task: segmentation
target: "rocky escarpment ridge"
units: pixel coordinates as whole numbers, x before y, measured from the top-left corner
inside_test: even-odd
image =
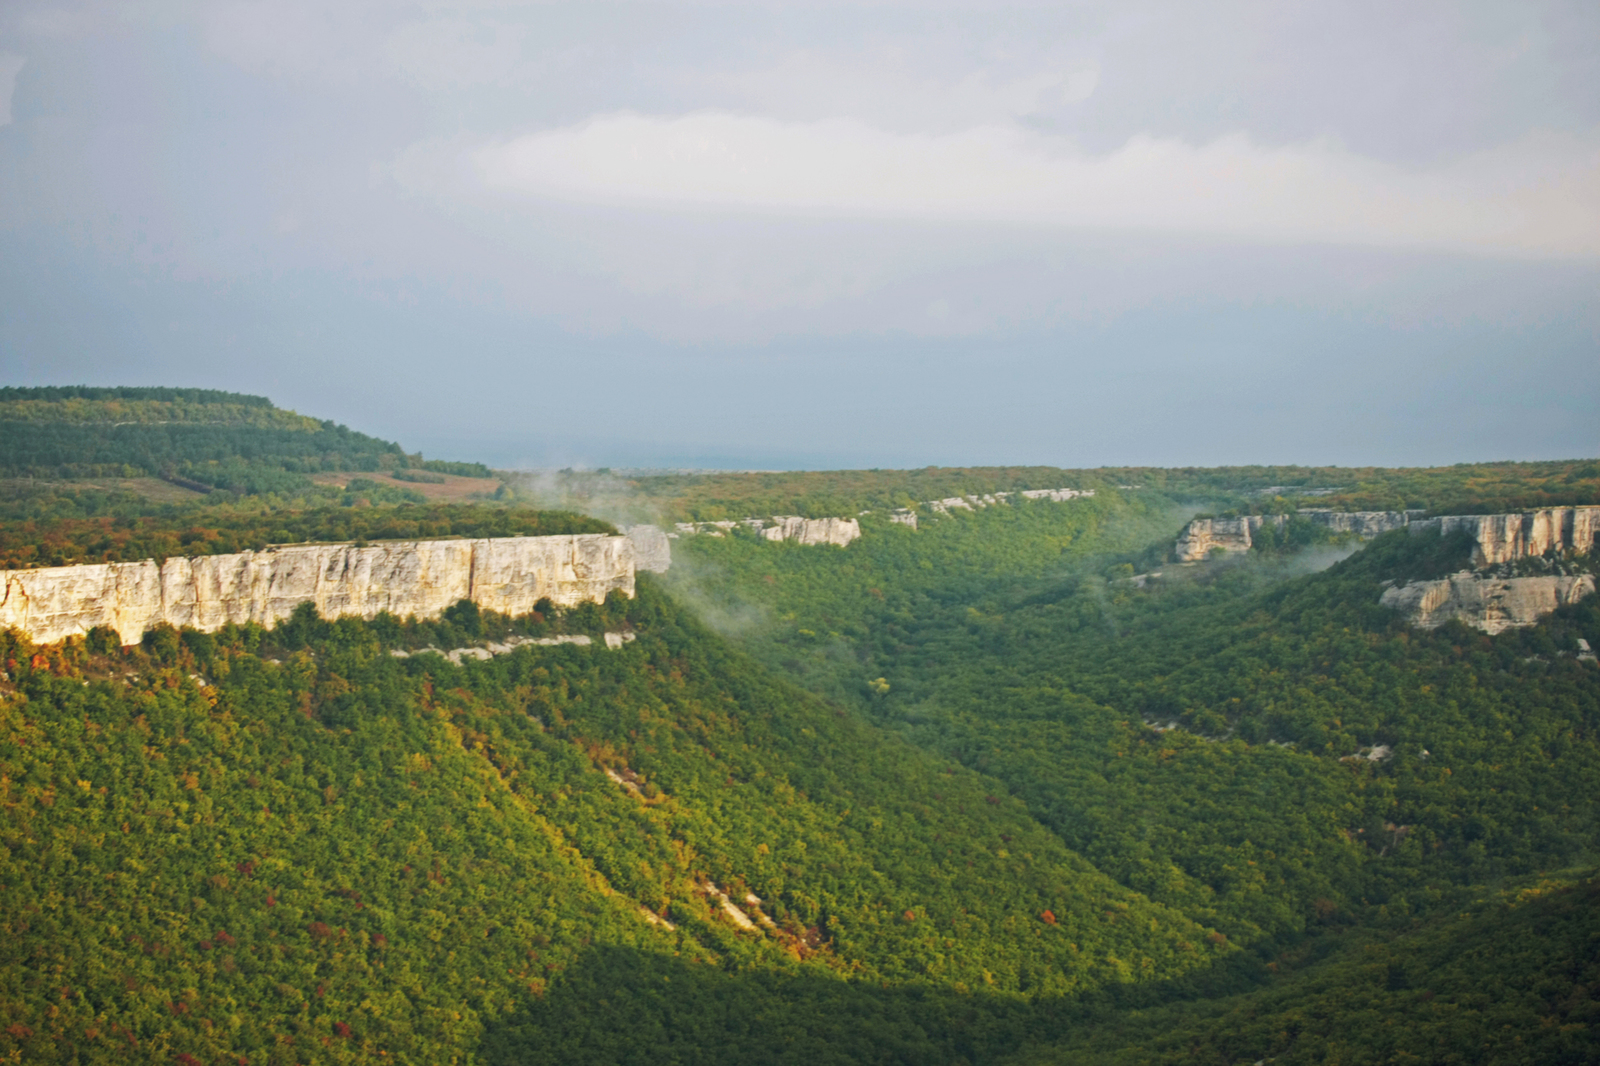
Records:
[[[1195,562],[1209,557],[1213,550],[1231,551],[1249,551],[1260,528],[1268,526],[1281,531],[1289,519],[1287,515],[1252,515],[1228,519],[1193,519],[1180,533],[1175,546],[1175,555],[1178,562]],[[1352,533],[1363,538],[1369,538],[1395,529],[1404,528],[1423,515],[1424,511],[1337,512],[1321,509],[1305,509],[1298,512],[1300,516],[1338,533]]]
[[[1411,624],[1430,629],[1455,619],[1494,635],[1509,628],[1532,625],[1554,610],[1596,592],[1593,574],[1568,572],[1533,576],[1513,576],[1521,560],[1537,560],[1560,571],[1569,567],[1562,561],[1573,556],[1593,557],[1600,528],[1600,507],[1567,507],[1494,515],[1443,516],[1411,522],[1408,528],[1413,535],[1466,533],[1472,540],[1472,564],[1476,571],[1464,571],[1441,580],[1412,581],[1384,590],[1379,602],[1403,613]]]
[[[824,518],[810,519],[797,516],[774,516],[770,518],[750,518],[734,521],[722,521],[677,523],[669,537],[696,535],[721,536],[740,528],[752,530],[765,539],[773,541],[788,541],[809,545],[831,544],[843,547],[861,536],[859,518]],[[1094,496],[1096,491],[1064,488],[962,496],[924,502],[918,506],[927,508],[933,514],[948,516],[952,510],[973,510],[1006,503],[1013,497],[1060,502],[1076,498]],[[912,508],[895,508],[888,516],[891,522],[918,528],[918,513]],[[873,513],[863,510],[861,517]]]
[[[990,506],[1007,504],[1013,496],[1019,496],[1031,500],[1047,500],[1053,502],[1065,502],[1072,499],[1092,497],[1096,494],[1094,489],[1083,490],[1068,488],[1058,489],[1022,490],[1015,492],[1000,492],[970,495],[927,501],[923,505],[933,513],[947,515],[954,509],[975,510]]]
[[[862,535],[858,518],[828,518],[810,519],[797,516],[774,516],[770,519],[750,518],[737,521],[721,521],[675,524],[675,536],[702,535],[721,536],[740,528],[749,529],[765,539],[773,542],[789,541],[804,545],[821,545],[828,544],[844,547]]]
[[[1497,579],[1463,571],[1444,580],[1418,581],[1386,589],[1379,600],[1382,605],[1402,612],[1410,623],[1421,628],[1435,628],[1451,620],[1458,620],[1493,635],[1514,627],[1529,626],[1561,606],[1567,605],[1595,592],[1595,578],[1590,574]]]
[[[1430,629],[1454,619],[1493,634],[1514,627],[1533,625],[1544,615],[1595,592],[1595,578],[1589,574],[1556,574],[1520,576],[1481,572],[1529,558],[1553,562],[1565,556],[1592,556],[1600,526],[1600,506],[1544,509],[1514,514],[1423,517],[1420,511],[1343,513],[1324,510],[1303,510],[1299,514],[1332,530],[1367,537],[1405,527],[1412,535],[1465,533],[1472,539],[1472,569],[1441,580],[1414,581],[1390,587],[1381,594],[1380,603],[1403,613],[1411,624]],[[1181,533],[1174,550],[1179,561],[1190,562],[1206,558],[1213,550],[1247,551],[1263,526],[1284,527],[1285,515],[1193,520]]]
[[[1593,551],[1600,528],[1600,507],[1568,507],[1535,510],[1516,514],[1445,516],[1415,521],[1410,524],[1410,532],[1418,535],[1433,532],[1444,535],[1465,531],[1474,541],[1473,566],[1480,569],[1521,559],[1568,552],[1587,554]]]
[[[634,548],[628,536],[586,535],[396,542],[360,547],[348,544],[291,546],[236,554],[0,572],[0,628],[15,628],[36,642],[49,643],[105,625],[115,630],[125,644],[137,642],[145,631],[162,622],[211,632],[229,623],[272,624],[287,618],[298,605],[312,602],[323,617],[355,616],[370,619],[384,611],[399,616],[433,617],[463,598],[503,614],[527,614],[543,598],[561,607],[601,601],[615,589],[634,595]]]
[[[1011,498],[1019,496],[1029,500],[1046,500],[1052,502],[1065,502],[1072,499],[1094,497],[1095,489],[1060,488],[1054,489],[1007,491],[984,494],[976,494],[926,501],[919,505],[935,515],[948,516],[955,510],[966,510],[971,511],[1009,503]],[[918,529],[918,513],[910,508],[897,508],[889,516],[891,522],[907,525],[914,529]],[[1134,486],[1118,486],[1127,490]]]
[[[1254,542],[1253,537],[1263,526],[1274,525],[1280,529],[1286,520],[1282,515],[1266,516],[1245,516],[1228,519],[1196,519],[1187,524],[1180,533],[1175,545],[1175,555],[1178,562],[1192,562],[1207,559],[1214,550],[1229,551],[1249,551]]]
[[[1600,531],[1600,507],[1568,507],[1544,509],[1513,514],[1444,516],[1423,519],[1424,511],[1340,512],[1322,509],[1302,509],[1297,514],[1333,531],[1369,538],[1398,528],[1407,528],[1413,535],[1467,533],[1474,541],[1473,566],[1479,569],[1521,559],[1565,552],[1589,554]],[[1239,551],[1251,549],[1254,534],[1267,524],[1281,530],[1287,519],[1283,514],[1222,519],[1195,519],[1179,535],[1174,551],[1179,562],[1191,562],[1206,558],[1212,550]]]

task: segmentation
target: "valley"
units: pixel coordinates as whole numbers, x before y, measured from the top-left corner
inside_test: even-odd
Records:
[[[6,392],[0,409],[27,431],[0,439],[0,475],[55,478],[10,497],[0,527],[9,587],[152,567],[157,610],[111,618],[112,593],[80,581],[71,626],[8,614],[0,651],[0,1054],[20,1062],[796,1063],[1593,1062],[1600,1044],[1600,820],[1600,616],[1591,578],[1600,463],[1489,464],[1432,470],[999,468],[686,475],[572,474],[540,482],[430,459],[248,396]],[[1494,626],[1477,607],[1417,613],[1396,594],[1558,579],[1568,591]],[[167,610],[167,572],[217,573],[211,612]],[[184,504],[115,489],[110,476],[178,476],[212,488]],[[412,499],[407,476],[478,480],[478,499]]]

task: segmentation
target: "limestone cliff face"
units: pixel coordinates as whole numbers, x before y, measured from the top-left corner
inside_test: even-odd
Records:
[[[685,522],[676,524],[674,536],[689,536],[698,535],[721,537],[741,528],[746,529],[767,540],[775,542],[791,541],[805,545],[830,544],[843,547],[861,536],[859,520],[854,518],[831,518],[809,519],[798,516],[773,516],[770,520],[759,518],[748,518],[736,521]]]
[[[212,631],[230,622],[272,624],[288,617],[299,603],[314,603],[323,617],[352,615],[370,619],[385,610],[398,616],[431,617],[463,598],[504,614],[527,614],[541,597],[563,607],[603,599],[615,588],[634,595],[634,546],[627,536],[590,535],[400,542],[363,547],[348,545],[299,546],[188,559],[101,564],[0,572],[0,628],[14,627],[36,642],[50,643],[104,624],[117,631],[124,643],[136,643],[147,629],[162,622]]]
[[[774,525],[761,530],[761,535],[771,541],[793,541],[803,545],[818,545],[829,544],[844,547],[861,536],[859,520],[855,518],[834,518],[808,519],[796,516],[774,516]]]
[[[1582,554],[1593,550],[1596,533],[1600,531],[1600,507],[1570,507],[1503,515],[1451,516],[1422,519],[1423,511],[1345,512],[1310,509],[1299,511],[1300,516],[1334,531],[1370,538],[1395,529],[1407,528],[1414,534],[1467,532],[1475,541],[1473,564],[1478,569],[1530,556],[1542,556],[1549,552],[1572,551]],[[1248,550],[1252,543],[1251,535],[1267,520],[1282,526],[1283,516],[1248,516],[1237,519],[1196,519],[1180,533],[1175,550],[1180,563],[1203,560],[1214,547],[1229,551]]]
[[[1253,543],[1252,535],[1267,524],[1281,530],[1286,521],[1285,516],[1247,516],[1231,519],[1197,519],[1190,522],[1180,534],[1175,547],[1178,562],[1194,562],[1207,558],[1214,549],[1229,551],[1248,551]]]
[[[670,542],[664,531],[653,525],[644,524],[625,527],[622,532],[632,542],[635,559],[635,569],[659,573],[665,573],[671,566]]]
[[[1324,510],[1302,509],[1300,515],[1335,532],[1344,533],[1353,533],[1363,538],[1370,538],[1397,529],[1406,527],[1426,512],[1420,511],[1341,512]]]
[[[1600,507],[1570,507],[1539,510],[1516,514],[1460,516],[1445,516],[1410,523],[1410,529],[1413,534],[1435,531],[1443,535],[1465,530],[1474,540],[1473,564],[1478,569],[1527,557],[1565,551],[1586,554],[1594,550],[1596,534],[1600,531]]]
[[[1001,491],[992,493],[968,495],[928,501],[923,504],[934,514],[948,515],[953,510],[974,510],[992,506],[1007,504],[1018,493]],[[1063,488],[1040,490],[1022,490],[1019,495],[1030,500],[1048,500],[1054,502],[1064,502],[1078,498],[1087,498],[1095,496],[1095,489],[1084,490]]]
[[[1593,575],[1535,577],[1495,579],[1464,572],[1443,580],[1414,582],[1384,590],[1379,603],[1404,613],[1410,623],[1422,628],[1434,628],[1454,618],[1493,635],[1511,627],[1530,626],[1557,608],[1594,593],[1596,585]]]

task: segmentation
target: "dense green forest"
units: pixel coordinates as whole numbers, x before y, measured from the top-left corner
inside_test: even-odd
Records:
[[[305,610],[275,631],[151,632],[142,647],[118,652],[100,636],[43,649],[10,643],[0,753],[7,767],[0,909],[6,923],[0,1042],[24,1061],[140,1061],[829,1062],[1053,1061],[1061,1042],[1092,1061],[1206,1061],[1274,1051],[1308,1062],[1335,1036],[1352,1062],[1447,1040],[1472,1062],[1486,1045],[1577,1063],[1587,1055],[1597,923],[1592,883],[1570,873],[1385,915],[1313,904],[1307,928],[1264,951],[1110,878],[1070,849],[997,779],[907,743],[773,677],[711,634],[646,580],[638,600],[614,599],[531,629],[631,629],[639,638],[621,651],[536,647],[457,667],[432,654],[395,659],[387,650],[467,643],[509,622],[462,609],[437,623],[322,621]],[[726,893],[757,928],[743,932],[704,886]],[[1152,825],[1175,818],[1181,804],[1150,799]],[[1354,1008],[1373,1018],[1371,1032],[1332,1022]]]
[[[1592,596],[1528,628],[1491,637],[1458,625],[1415,631],[1377,603],[1386,581],[1446,575],[1468,564],[1464,539],[1390,534],[1362,545],[1300,521],[1253,551],[1184,567],[1168,562],[1173,535],[1194,511],[1397,505],[1461,511],[1592,500],[1600,465],[1587,461],[1420,469],[951,470],[715,475],[566,475],[561,503],[607,517],[868,513],[847,549],[768,542],[744,533],[675,539],[670,573],[640,576],[638,597],[505,619],[463,601],[439,619],[322,620],[306,607],[273,630],[155,631],[125,650],[108,630],[46,648],[0,635],[0,1060],[21,1062],[394,1063],[1588,1063],[1600,1058],[1600,669],[1579,650],[1600,645],[1600,603]],[[18,491],[0,509],[0,557],[6,567],[211,553],[275,543],[611,530],[599,517],[528,509],[532,486],[468,504],[422,503],[388,482],[204,495],[173,505],[59,475]],[[334,430],[255,398],[189,390],[0,390],[6,425],[184,425],[314,437]],[[1094,497],[1014,503],[896,525],[887,510],[961,492],[1093,487]],[[248,460],[236,435],[227,459],[306,478],[287,451]],[[621,648],[510,640],[624,632]],[[396,447],[381,471],[436,475]],[[63,434],[41,455],[89,454]]]
[[[1035,489],[1075,488],[1138,493],[1159,499],[1245,513],[1281,512],[1309,506],[1346,510],[1427,510],[1434,514],[1491,513],[1547,506],[1600,502],[1600,461],[1478,463],[1432,468],[1363,468],[1272,466],[1177,468],[930,467],[914,470],[629,473],[606,471],[566,471],[540,479],[538,500],[580,510],[601,509],[632,520],[707,521],[776,514],[798,514],[812,517],[849,516],[863,510],[881,511],[954,496]]]
[[[1600,670],[1576,657],[1580,637],[1600,647],[1600,604],[1587,599],[1533,628],[1492,637],[1457,626],[1415,632],[1377,604],[1385,580],[1440,576],[1468,565],[1465,540],[1390,534],[1356,551],[1355,543],[1258,552],[1194,567],[1168,566],[1156,531],[1176,529],[1173,515],[1133,493],[958,512],[912,529],[864,518],[864,537],[843,550],[773,544],[745,536],[681,538],[670,578],[675,591],[766,664],[924,749],[999,780],[1068,845],[1123,884],[1212,926],[1240,945],[1266,952],[1331,925],[1426,931],[1485,889],[1552,870],[1588,870],[1597,862],[1595,796],[1600,793]],[[1183,1012],[1184,1040],[1210,1048],[1238,1017]],[[1358,963],[1334,962],[1312,982],[1328,1011]],[[1219,1052],[1154,1051],[1151,1061],[1234,1061]],[[1107,1030],[1133,1042],[1135,1025],[1122,1017]],[[1551,987],[1583,985],[1575,970]],[[1324,1061],[1301,1050],[1283,1061]],[[1271,1051],[1264,1036],[1248,1062]],[[1157,1013],[1154,1032],[1176,1022]]]
[[[1593,795],[1600,784],[1600,672],[1575,657],[1578,637],[1600,646],[1600,608],[1593,599],[1563,610],[1538,628],[1490,637],[1457,627],[1415,633],[1377,603],[1384,579],[1449,573],[1465,564],[1467,543],[1392,533],[1321,573],[1303,574],[1304,555],[1227,560],[1208,567],[1170,568],[1158,580],[1130,581],[1116,551],[1149,516],[1134,504],[1096,500],[1029,504],[952,516],[916,532],[886,523],[844,552],[821,552],[740,537],[682,539],[673,579],[730,622],[729,632],[765,662],[927,748],[999,777],[1066,841],[1126,883],[1249,940],[1303,927],[1318,906],[1410,908],[1452,886],[1594,859],[1594,821]],[[1033,580],[1017,559],[1009,575],[998,573],[995,557],[1008,544],[1034,548]],[[1050,538],[1016,533],[1035,523],[1053,527],[1062,546],[1049,564]],[[1377,763],[1360,756],[1381,744],[1390,754]]]
[[[251,628],[214,635],[155,633],[125,656],[90,640],[42,651],[15,644],[5,652],[15,679],[4,706],[7,777],[3,904],[7,1031],[29,1062],[72,1054],[261,1055],[260,1061],[338,1060],[380,1048],[408,1061],[438,1061],[486,1036],[537,1061],[608,1060],[536,1025],[542,995],[564,969],[657,963],[666,976],[691,963],[729,974],[770,970],[772,1011],[798,988],[882,1013],[884,998],[850,989],[941,988],[1003,1017],[1020,995],[1057,997],[1135,980],[1173,980],[1233,952],[1225,937],[1115,883],[1072,853],[992,781],[895,740],[772,677],[725,648],[647,584],[643,595],[588,611],[590,626],[631,626],[639,638],[621,651],[534,647],[457,668],[436,655],[394,659],[387,648],[470,638],[482,619],[464,616],[457,631],[413,633],[399,620],[321,622],[304,613],[270,634]],[[708,881],[762,921],[748,934],[720,917]],[[865,1018],[842,1062],[878,1041]],[[914,1041],[919,1010],[888,1038]]]

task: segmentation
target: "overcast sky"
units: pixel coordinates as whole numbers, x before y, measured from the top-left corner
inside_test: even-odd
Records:
[[[1600,4],[1588,3],[825,3],[230,3],[44,4],[0,4],[0,374],[7,383],[190,384],[252,392],[440,456],[514,465],[790,467],[1006,463],[1196,465],[1241,462],[1423,463],[1600,455]]]

